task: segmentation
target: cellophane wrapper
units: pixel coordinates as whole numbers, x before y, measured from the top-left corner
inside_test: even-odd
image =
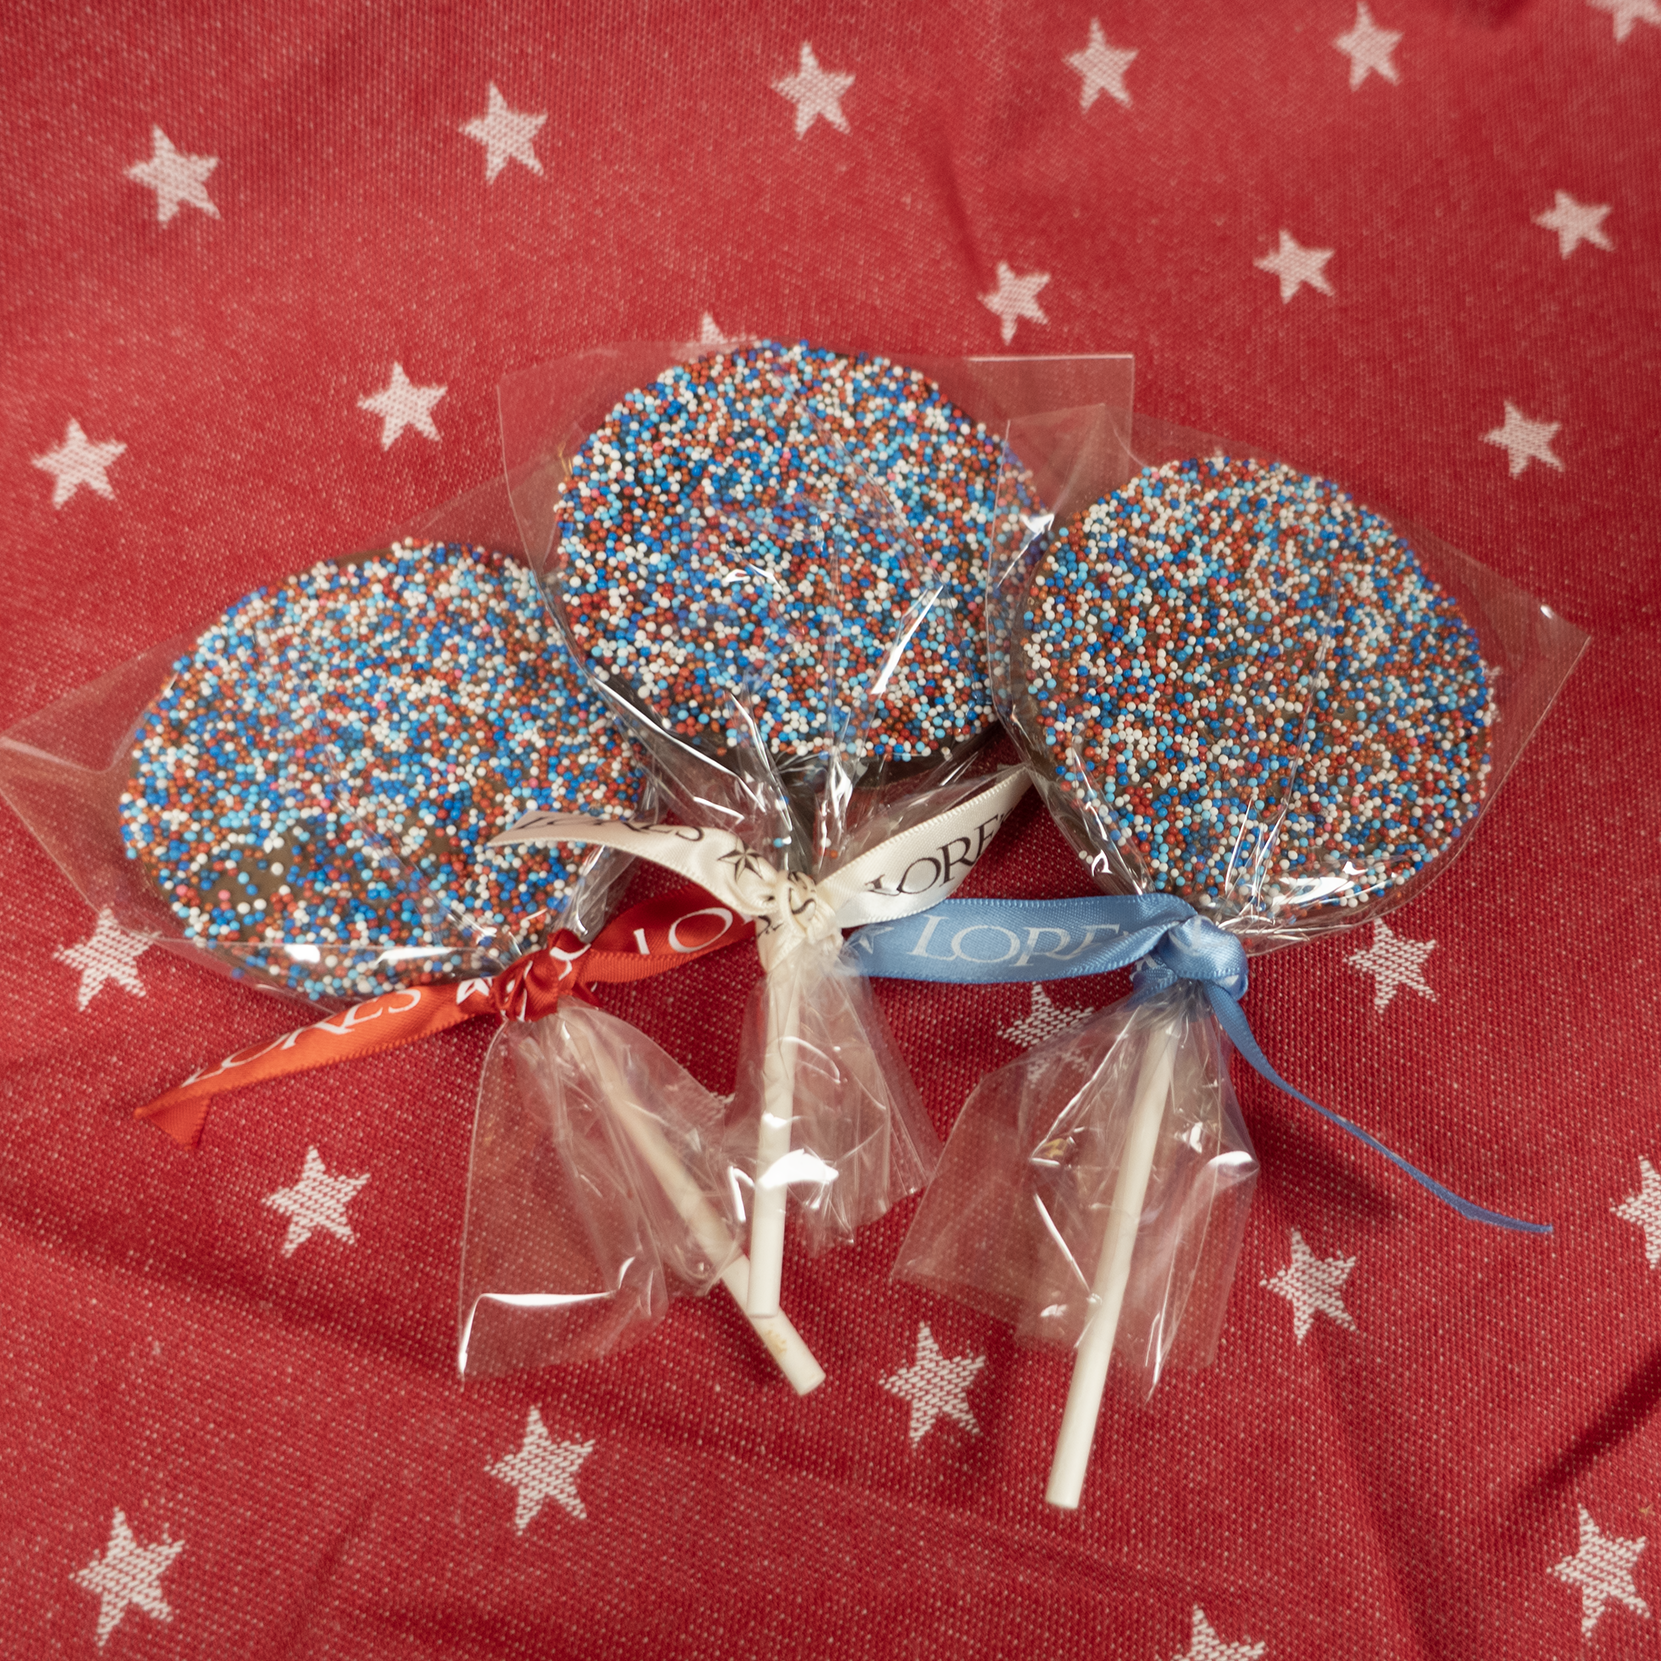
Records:
[[[1198,988],[1180,984],[1147,998],[1122,1002],[1038,1046],[981,1082],[964,1107],[894,1272],[1010,1321],[1023,1336],[1075,1344],[1097,1306],[1092,1281],[1144,1055],[1173,1022],[1175,1062],[1113,1353],[1125,1372],[1151,1393],[1168,1361],[1203,1365],[1213,1357],[1257,1166],[1228,1081],[1229,1047]],[[1108,409],[1079,406],[1012,422],[987,603],[991,678],[1000,715],[1032,769],[1054,818],[1097,884],[1108,893],[1146,893],[1157,887],[1106,784],[1075,751],[1059,765],[1033,698],[1026,648],[1027,599],[1046,536],[1150,466],[1220,455],[1273,463],[1280,457],[1136,415],[1133,428]],[[1263,796],[1239,838],[1228,881],[1202,913],[1256,954],[1383,915],[1415,895],[1463,845],[1584,648],[1586,636],[1519,588],[1423,531],[1379,513],[1413,548],[1421,568],[1453,599],[1478,639],[1490,694],[1487,773],[1482,799],[1455,844],[1404,880],[1386,861],[1329,859],[1315,877],[1289,883],[1277,870],[1277,844],[1289,803]],[[1336,597],[1304,662],[1287,662],[1282,686],[1308,712],[1342,616]],[[1044,511],[1034,512],[1027,496],[1035,486]]]
[[[487,1056],[475,1119],[463,1243],[458,1318],[458,1369],[468,1378],[599,1357],[646,1337],[677,1293],[702,1294],[739,1255],[737,1216],[723,1148],[724,1106],[638,1029],[574,997],[540,1020],[504,1022]]]
[[[416,864],[399,853],[376,801],[348,803],[339,787],[337,734],[324,713],[284,699],[261,697],[262,676],[274,667],[250,659],[226,694],[245,709],[258,708],[268,749],[305,760],[290,779],[267,782],[285,820],[303,828],[326,816],[346,828],[351,847],[318,847],[318,860],[348,859],[370,893],[349,931],[336,935],[310,925],[266,931],[258,941],[192,935],[123,844],[121,810],[133,746],[147,713],[197,645],[192,632],[143,652],[0,734],[0,792],[95,911],[137,936],[220,974],[332,1008],[390,984],[414,984],[488,976],[506,967],[528,945],[435,892]],[[466,544],[523,559],[508,491],[499,481],[444,505],[375,546],[383,549],[402,541]],[[628,862],[611,851],[594,849],[583,856],[573,889],[542,931],[549,936],[561,925],[586,935],[600,924]],[[316,974],[325,965],[332,990],[319,990]]]
[[[825,458],[820,484],[777,501],[707,496],[685,506],[678,520],[693,554],[673,578],[719,598],[715,612],[729,649],[712,696],[715,742],[692,746],[626,677],[585,659],[650,766],[667,814],[682,823],[735,830],[770,866],[819,879],[845,859],[976,787],[962,782],[986,727],[944,744],[926,757],[897,762],[867,741],[882,702],[910,697],[908,646],[919,640],[969,640],[978,627],[915,540],[892,493],[842,441],[842,412],[781,370],[773,379],[768,420]],[[844,1239],[925,1183],[939,1144],[865,977],[835,936],[779,952],[745,1014],[728,1138],[732,1190],[752,1222],[757,1190],[788,1189],[809,1250]],[[684,362],[687,349],[648,343],[602,348],[509,378],[500,391],[508,475],[525,540],[556,614],[563,611],[572,457],[624,395]],[[887,352],[882,356],[926,374],[970,415],[993,424],[1088,392],[1122,413],[1129,409],[1131,368],[1128,358],[956,360]],[[860,578],[879,543],[907,573],[892,637],[875,661],[845,640],[835,621],[872,602]],[[763,695],[776,672],[809,664],[818,693],[813,742],[780,752]],[[778,1114],[781,1090],[791,1103],[788,1153],[768,1161],[757,1152],[765,1115]],[[816,584],[810,618],[776,579],[805,553]]]

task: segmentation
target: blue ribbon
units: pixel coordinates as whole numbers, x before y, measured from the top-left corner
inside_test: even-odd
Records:
[[[1046,901],[952,899],[897,923],[869,925],[848,939],[860,967],[868,976],[962,983],[1034,982],[1102,973],[1136,964],[1132,1004],[1186,981],[1199,986],[1225,1035],[1258,1074],[1377,1152],[1466,1219],[1522,1232],[1549,1234],[1552,1226],[1523,1221],[1471,1204],[1431,1178],[1354,1123],[1325,1108],[1286,1082],[1262,1054],[1239,1002],[1248,987],[1247,956],[1240,942],[1172,894],[1145,894]]]

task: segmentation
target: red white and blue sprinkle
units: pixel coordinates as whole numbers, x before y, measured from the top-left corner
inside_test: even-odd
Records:
[[[528,865],[519,849],[488,850],[487,840],[526,810],[628,812],[637,800],[638,777],[610,718],[551,627],[529,570],[483,547],[405,542],[357,560],[323,562],[278,587],[245,596],[202,636],[138,726],[120,812],[124,843],[184,924],[183,933],[233,964],[317,999],[353,998],[451,975],[472,964],[462,945],[505,959],[546,939],[575,883],[578,855],[551,847]]]
[[[846,720],[856,689],[882,660],[930,564],[945,578],[942,596],[905,652],[865,734],[864,753],[886,763],[933,760],[983,733],[992,717],[983,664],[982,608],[986,533],[995,500],[1002,446],[920,374],[877,357],[845,357],[809,346],[763,345],[675,367],[624,398],[576,452],[565,491],[559,562],[553,585],[578,647],[595,673],[618,684],[676,736],[716,754],[730,741],[728,689],[740,693],[774,755],[799,758],[823,750],[832,720]],[[832,559],[796,522],[768,519],[805,495],[846,496],[846,477],[802,405],[805,400],[861,466],[890,490],[910,534],[887,535],[866,525]],[[747,512],[760,517],[748,529],[734,518]]]
[[[1037,563],[1026,601],[1020,642],[1030,717],[1060,786],[1083,816],[1104,824],[1138,880],[1250,932],[1383,899],[1450,851],[1481,809],[1490,765],[1487,734],[1495,713],[1478,635],[1396,529],[1324,480],[1280,466],[1218,457],[1151,468],[1054,535]]]

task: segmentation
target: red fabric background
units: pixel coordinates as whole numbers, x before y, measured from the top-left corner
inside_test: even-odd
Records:
[[[260,583],[373,539],[498,469],[494,387],[503,372],[608,339],[693,337],[700,323],[847,345],[997,351],[996,265],[1050,276],[1014,350],[1133,350],[1142,409],[1302,455],[1524,585],[1595,635],[1591,651],[1461,861],[1390,926],[1435,950],[1383,1011],[1348,935],[1263,963],[1247,1007],[1284,1073],[1474,1199],[1558,1224],[1547,1243],[1467,1227],[1254,1076],[1236,1081],[1265,1167],[1216,1369],[1170,1377],[1149,1406],[1110,1396],[1081,1512],[1050,1514],[1040,1496],[1068,1361],[885,1277],[912,1206],[833,1257],[787,1264],[792,1307],[831,1381],[802,1403],[768,1369],[730,1305],[678,1305],[657,1337],[613,1363],[459,1387],[451,1363],[456,1257],[481,1024],[357,1067],[229,1098],[190,1157],[127,1112],[198,1064],[291,1023],[287,1011],[152,950],[79,1009],[77,969],[56,955],[92,935],[88,911],[10,813],[0,813],[0,1448],[0,1649],[15,1657],[97,1654],[100,1599],[75,1578],[106,1553],[118,1508],[140,1544],[184,1542],[158,1582],[168,1618],[127,1603],[104,1651],[129,1656],[946,1656],[1465,1657],[1653,1654],[1661,1637],[1660,1278],[1622,1204],[1660,1153],[1650,918],[1660,897],[1661,10],[1560,0],[1464,9],[1434,0],[1378,0],[1398,79],[1349,84],[1350,2],[1098,6],[1131,100],[1079,105],[1089,6],[268,5],[22,4],[3,30],[0,724],[8,724]],[[885,986],[881,998],[942,1130],[1030,1004],[1028,989]],[[609,997],[717,1090],[731,1089],[732,1030],[756,966],[750,949]],[[576,1478],[586,1519],[550,1501],[521,1533],[495,1463],[518,1448],[533,1405],[554,1441],[594,1442]],[[947,1355],[986,1357],[966,1396],[978,1430],[942,1419],[915,1444],[887,1377],[913,1362],[922,1321]],[[269,1195],[296,1182],[308,1146],[335,1172],[371,1177],[349,1206],[354,1243],[318,1232],[289,1255]],[[1582,1506],[1607,1538],[1650,1541],[1629,1571],[1650,1615],[1615,1600],[1583,1634],[1581,1593],[1551,1569],[1577,1553]],[[973,891],[1077,893],[1077,867],[1029,803]],[[1353,1258],[1341,1321],[1320,1313],[1302,1343],[1272,1287],[1296,1228],[1318,1259]],[[168,224],[127,168],[148,158],[154,125],[184,154],[215,157],[208,213],[186,203]],[[484,148],[463,133],[494,83],[513,110],[541,113],[540,176],[514,160],[487,184]],[[797,71],[802,41],[844,75],[846,133],[820,119],[800,138],[776,81]],[[70,422],[126,451],[58,509],[40,467]],[[389,447],[359,399],[386,387],[393,363],[445,395]],[[1509,402],[1556,432],[1561,471],[1482,442]],[[1282,230],[1333,257],[1287,304],[1264,269]],[[1608,207],[1605,250],[1534,224],[1560,191]],[[1110,980],[1056,988],[1058,1004],[1103,1004]]]

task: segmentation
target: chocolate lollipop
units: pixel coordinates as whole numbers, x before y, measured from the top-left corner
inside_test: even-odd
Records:
[[[1281,465],[1215,455],[1149,466],[1116,491],[1112,432],[1088,409],[1038,418],[1010,432],[1038,469],[1061,522],[1003,496],[988,607],[992,683],[999,711],[1038,778],[1054,815],[1106,893],[1090,901],[965,902],[930,915],[921,932],[872,940],[873,972],[968,980],[1037,979],[1137,965],[1133,996],[1038,1045],[981,1081],[965,1105],[901,1252],[895,1273],[1015,1322],[1022,1334],[1074,1344],[1075,1363],[1046,1496],[1052,1505],[1076,1507],[1112,1355],[1152,1387],[1175,1355],[1203,1364],[1213,1352],[1258,1167],[1228,1079],[1230,1044],[1263,1076],[1362,1140],[1467,1218],[1526,1232],[1550,1230],[1470,1204],[1281,1079],[1257,1045],[1238,1002],[1247,987],[1247,954],[1351,925],[1409,898],[1457,849],[1585,642],[1576,630],[1448,549],[1412,545],[1396,527],[1323,480]],[[1137,439],[1181,456],[1184,438],[1138,422]]]
[[[628,811],[637,799],[638,775],[603,708],[550,627],[529,570],[481,547],[404,543],[341,562],[325,561],[281,585],[246,596],[203,634],[138,725],[120,815],[125,848],[180,918],[187,936],[312,998],[352,998],[475,969],[464,948],[506,961],[546,941],[575,887],[580,856],[559,846],[533,864],[484,845],[501,826],[529,808]]]
[[[558,555],[549,585],[588,668],[625,706],[686,824],[734,831],[744,842],[730,851],[770,974],[740,1055],[739,1116],[756,1118],[749,1308],[757,1316],[776,1309],[787,1188],[816,1190],[809,1207],[821,1238],[843,1237],[923,1180],[931,1135],[860,976],[837,966],[841,942],[821,880],[850,855],[855,823],[868,838],[905,811],[880,787],[901,779],[908,790],[944,780],[987,731],[992,717],[978,640],[987,528],[996,499],[1003,448],[919,374],[876,358],[848,358],[805,346],[767,346],[678,366],[625,398],[575,452],[564,492]]]

